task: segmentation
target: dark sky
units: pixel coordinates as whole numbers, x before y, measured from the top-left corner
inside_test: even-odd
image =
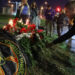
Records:
[[[57,6],[65,7],[63,6],[69,1],[67,0],[36,0],[38,4],[39,6],[39,4],[43,4],[45,2],[43,1],[48,1],[48,2],[51,6],[55,8]]]
[[[49,1],[48,2],[51,6],[55,8],[57,6],[65,7],[63,6],[69,1],[67,0],[28,0],[29,4],[30,4],[34,1],[36,1],[38,6],[42,5],[45,1]],[[5,2],[9,0],[7,0],[0,0],[0,3],[2,1],[3,4],[7,3]],[[20,0],[10,0],[13,1],[22,1]]]
[[[29,4],[30,4],[34,1],[36,1],[38,6],[42,5],[45,1],[49,1],[47,2],[54,8],[57,6],[65,7],[63,6],[69,1],[67,0],[28,0]]]
[[[59,6],[64,7],[64,5],[69,1],[67,0],[28,0],[29,4],[30,4],[34,1],[36,1],[38,5],[38,6],[42,4],[46,1],[48,1],[49,4],[53,7]],[[22,1],[20,0],[11,0],[14,1]]]
[[[28,0],[29,5],[30,4],[34,1],[36,1],[36,2],[38,6],[43,5],[44,2],[47,1],[48,1],[49,4],[54,8],[58,7],[56,6],[61,6],[63,8],[66,3],[69,1],[67,0]],[[0,13],[2,11],[2,7],[6,5],[8,1],[9,0],[0,0]],[[20,0],[10,0],[13,1],[22,1]]]

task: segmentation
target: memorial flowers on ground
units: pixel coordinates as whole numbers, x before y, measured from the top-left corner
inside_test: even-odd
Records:
[[[20,18],[20,20],[17,18],[13,19],[10,19],[8,23],[9,24],[4,25],[3,28],[5,30],[11,33],[13,33],[17,32],[18,34],[25,33],[32,33],[36,31],[36,25],[35,24],[31,24],[27,18],[26,23],[27,24],[23,24],[22,20]],[[38,33],[42,32],[44,30],[37,30]]]

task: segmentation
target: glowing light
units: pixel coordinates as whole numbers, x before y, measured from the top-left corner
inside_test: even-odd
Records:
[[[11,1],[9,0],[8,3],[11,3]]]
[[[3,26],[3,29],[7,28],[6,27],[6,26],[7,25]]]
[[[14,20],[10,19],[8,24],[12,27],[13,27],[13,21]]]
[[[43,17],[44,16],[40,15],[40,19],[43,19]]]
[[[22,19],[21,18],[18,22],[22,23]]]
[[[23,24],[23,22],[21,18],[18,22],[22,24]]]
[[[27,26],[30,22],[30,20],[28,19],[26,19],[26,24]]]
[[[43,3],[46,5],[49,3],[46,1]]]
[[[43,8],[45,7],[41,6],[41,10],[45,9]]]
[[[12,3],[11,7],[13,8],[14,5]]]
[[[58,12],[62,11],[61,10],[61,7],[57,7],[56,10]]]

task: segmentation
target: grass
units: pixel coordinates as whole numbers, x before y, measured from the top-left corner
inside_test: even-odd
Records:
[[[0,15],[0,28],[1,28],[6,24],[7,24],[10,18],[14,18],[14,16],[8,15]]]
[[[22,47],[24,52],[28,54],[28,57],[30,57],[30,61],[32,62],[32,66],[29,67],[28,71],[28,75],[75,75],[75,69],[74,71],[75,61],[75,54],[71,53],[68,49],[66,44],[64,43],[58,44],[50,48],[46,48],[45,44],[45,40],[46,41],[50,42],[56,38],[58,37],[54,35],[55,36],[51,37],[45,36],[44,40],[40,40],[36,39],[36,42],[34,39],[33,42],[29,39],[25,37],[24,37],[20,40],[20,44]]]

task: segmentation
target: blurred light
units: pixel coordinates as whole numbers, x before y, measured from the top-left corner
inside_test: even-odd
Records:
[[[21,18],[18,22],[22,24],[23,24],[23,22]]]
[[[3,26],[3,29],[7,28],[6,27],[6,26],[7,25]]]
[[[24,25],[28,25],[30,23],[30,19],[26,19],[26,24]]]
[[[9,0],[8,3],[11,3],[11,1]]]
[[[57,18],[58,17],[60,13],[58,11],[56,14]]]
[[[41,6],[41,10],[45,9],[43,8],[45,7]]]
[[[49,3],[46,1],[43,3],[46,5]]]
[[[14,5],[12,3],[11,7],[13,8]]]
[[[13,27],[13,19],[10,19],[8,24],[12,27]]]
[[[21,18],[18,22],[22,23],[22,19]]]
[[[43,17],[44,16],[40,15],[40,19],[43,19]]]
[[[60,12],[61,11],[61,7],[57,7],[56,10],[56,12]]]

